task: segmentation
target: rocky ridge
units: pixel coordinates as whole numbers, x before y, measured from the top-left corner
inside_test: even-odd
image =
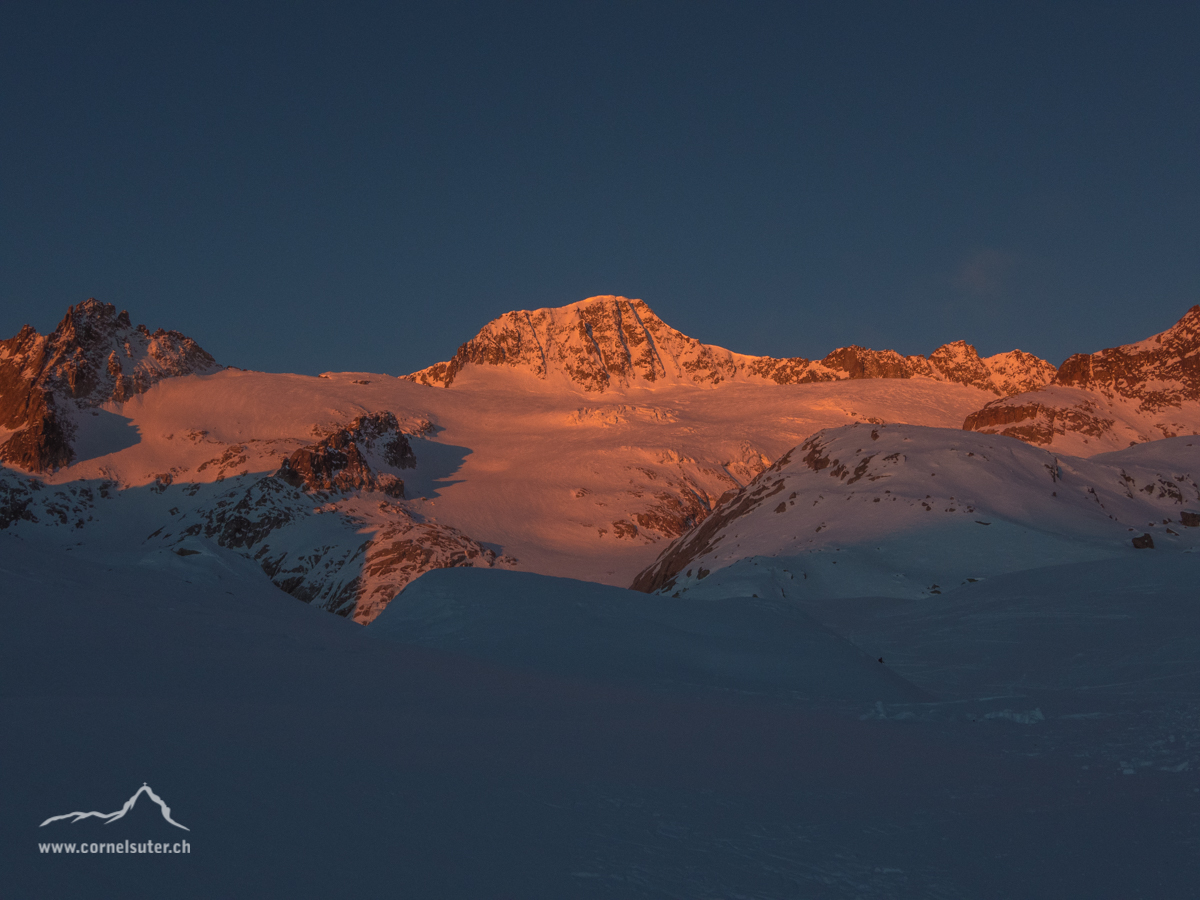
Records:
[[[41,480],[0,468],[0,532],[22,522],[36,525],[82,529],[94,520],[95,507],[100,500],[110,499],[120,488],[115,482],[101,481],[97,483],[77,482],[56,486],[44,484]]]
[[[837,349],[821,360],[748,356],[702,343],[665,324],[642,300],[602,295],[563,307],[509,312],[485,326],[475,337],[460,347],[454,358],[404,377],[429,386],[451,387],[464,370],[474,367],[505,367],[525,371],[539,378],[564,377],[575,386],[596,393],[638,384],[681,383],[716,385],[730,380],[755,381],[779,384],[800,384],[862,378],[929,378],[974,386],[1003,396],[1047,383],[1055,371],[1051,364],[1018,350],[981,359],[974,347],[960,340],[939,348],[928,356],[903,356],[891,350],[877,351],[855,346]]]
[[[193,340],[177,332],[160,329],[152,333],[143,325],[133,326],[126,311],[117,312],[115,306],[90,299],[71,307],[51,335],[42,335],[27,324],[16,336],[0,342],[0,427],[12,432],[0,447],[0,460],[33,472],[47,472],[70,464],[74,457],[72,412],[110,402],[124,402],[167,377],[214,372],[222,367]]]
[[[338,428],[319,442],[297,450],[284,461],[276,476],[291,485],[309,492],[326,492],[379,491],[397,498],[404,498],[404,482],[394,474],[379,470],[385,466],[397,469],[415,468],[416,460],[409,439],[401,431],[396,415],[390,411],[358,416],[345,426]],[[374,471],[369,459],[372,455],[377,459]]]
[[[453,527],[418,519],[387,497],[356,495],[331,500],[327,495],[303,491],[277,476],[243,478],[170,521],[148,538],[186,554],[193,538],[206,538],[257,563],[277,587],[304,602],[365,624],[370,621],[412,580],[434,567],[514,565],[516,561],[486,548]]]
[[[1061,444],[1066,438],[1090,444],[1107,442],[1120,446],[1184,434],[1200,434],[1200,306],[1193,306],[1172,328],[1144,340],[1090,354],[1076,354],[1065,361],[1048,384],[989,403],[965,419],[964,430],[1007,435],[1037,445]]]

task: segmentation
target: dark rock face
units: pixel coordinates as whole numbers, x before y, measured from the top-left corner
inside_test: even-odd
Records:
[[[90,299],[70,308],[53,333],[44,337],[27,325],[14,337],[0,342],[0,426],[17,432],[0,447],[0,460],[40,473],[67,465],[72,461],[70,410],[97,406],[109,401],[124,402],[166,377],[210,372],[220,368],[209,354],[181,333],[160,329],[152,334],[143,326],[132,327],[127,313],[107,304]]]
[[[97,492],[100,499],[108,499],[115,484],[106,480],[95,482],[73,482],[59,486],[50,486],[38,479],[0,468],[0,531],[22,522],[60,527],[82,528],[90,520],[97,503]]]
[[[876,351],[853,345],[830,352],[821,362],[824,366],[845,373],[845,377],[852,379],[875,378],[910,378],[915,374],[928,374],[924,372],[914,371],[914,366],[910,360],[891,350]]]
[[[70,464],[74,457],[71,443],[73,428],[69,420],[58,411],[53,394],[34,388],[26,392],[23,416],[10,419],[16,425],[25,425],[0,446],[0,460],[33,472],[51,471]]]
[[[343,512],[325,496],[314,496],[275,477],[255,478],[237,478],[234,487],[214,497],[210,503],[187,512],[177,522],[152,534],[182,555],[190,551],[178,545],[190,538],[204,537],[256,563],[278,588],[305,602],[365,624],[375,617],[408,583],[429,569],[462,566],[514,566],[512,557],[501,557],[453,528],[429,522],[417,522],[398,504],[386,499],[374,504],[378,514],[365,522],[360,513]],[[23,516],[25,496],[18,493],[10,505],[15,516]],[[5,508],[4,482],[0,479],[0,516]],[[314,528],[313,516],[320,511],[319,522]]]
[[[1154,544],[1152,536],[1147,533],[1140,536],[1132,538],[1132,544],[1135,549],[1154,549]]]
[[[0,530],[7,528],[15,522],[22,521],[36,521],[36,515],[30,508],[33,499],[33,494],[27,482],[19,480],[15,481],[0,478]]]
[[[378,490],[397,498],[404,497],[403,481],[387,473],[375,474],[368,461],[367,454],[375,451],[386,465],[400,469],[415,468],[416,460],[407,437],[400,431],[396,416],[389,412],[359,416],[346,426],[335,431],[319,442],[296,451],[283,464],[275,476],[294,487],[310,492],[348,492],[358,490]]]
[[[308,506],[279,482],[265,478],[253,484],[232,502],[217,505],[209,514],[204,526],[193,526],[193,533],[217,539],[218,545],[232,549],[249,549],[260,543],[275,530],[308,513]]]
[[[645,511],[631,516],[639,529],[655,531],[672,538],[680,536],[707,518],[711,511],[705,498],[688,486],[680,485],[677,493],[661,491],[654,494],[655,502]],[[614,532],[621,537],[618,523],[613,522]]]
[[[1084,401],[1069,407],[1057,407],[1037,402],[1018,403],[999,400],[988,404],[980,410],[968,416],[963,425],[963,430],[1002,434],[1036,445],[1046,445],[1052,442],[1055,434],[1064,434],[1068,431],[1093,437],[1100,437],[1113,426],[1114,420],[1101,415],[1094,405]],[[1036,393],[1028,398],[1034,401]]]

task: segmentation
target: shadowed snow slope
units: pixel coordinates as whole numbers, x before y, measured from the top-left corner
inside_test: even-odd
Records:
[[[486,627],[496,627],[503,652],[530,651],[517,667],[386,639],[282,595],[254,563],[217,546],[184,558],[165,550],[49,546],[0,534],[0,781],[0,891],[7,897],[102,897],[477,898],[823,897],[888,899],[1189,897],[1200,874],[1195,852],[1200,728],[1192,681],[1163,679],[1194,663],[1194,572],[1173,565],[1156,574],[1147,555],[1123,576],[1110,567],[1088,581],[1069,568],[984,595],[908,602],[913,617],[874,618],[861,600],[833,609],[856,640],[951,702],[824,701],[665,687],[662,675],[694,674],[700,648],[735,657],[761,638],[762,612],[721,641],[722,613],[661,616],[597,594],[598,613],[561,609],[578,588],[507,573],[455,571],[460,646],[480,656]],[[119,822],[41,822],[65,810],[114,808],[147,781],[188,827],[189,855],[55,854],[50,843],[177,841],[182,833],[141,803]],[[795,618],[800,649],[831,668],[831,681],[854,677],[844,643],[815,638],[807,619]],[[583,656],[588,679],[554,677],[547,668],[566,664],[545,650],[557,635]],[[498,606],[544,610],[550,594],[560,610],[543,636]],[[685,634],[669,651],[683,656],[654,667],[643,640],[660,629]],[[432,632],[440,602],[430,590],[410,627]],[[595,658],[640,659],[641,670]],[[577,636],[582,628],[602,633],[592,645]],[[1165,615],[1141,613],[1168,600]]]
[[[466,568],[433,570],[411,584],[369,627],[372,635],[459,652],[502,663],[580,677],[764,691],[820,699],[897,701],[923,699],[923,695],[876,661],[793,606],[746,599],[695,602],[655,596],[587,582],[522,573]]]
[[[1061,562],[1112,558],[1132,553],[1195,549],[1200,530],[1182,525],[1185,511],[1200,504],[1200,439],[1176,438],[1087,459],[1058,456],[1011,438],[912,426],[852,426],[818,433],[787,454],[699,526],[673,544],[634,582],[637,589],[708,597],[729,596],[791,597],[871,595],[911,597],[937,593],[970,580]],[[1131,539],[1149,533],[1157,550],[1135,550]]]
[[[1200,553],[1153,554],[1144,553],[1116,559],[1053,566],[1003,575],[918,600],[871,598],[809,598],[802,606],[939,697],[1079,692],[1089,697],[1110,696],[1150,706],[1175,699],[1200,697],[1200,609],[1194,587],[1200,582]]]

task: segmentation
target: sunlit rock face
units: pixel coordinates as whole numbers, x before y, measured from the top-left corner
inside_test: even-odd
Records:
[[[1050,383],[1057,372],[1052,363],[1020,350],[1013,350],[1008,352],[987,357],[982,360],[989,373],[993,389],[1003,395],[1008,396],[1037,389]]]
[[[877,351],[855,346],[837,349],[818,362],[801,357],[778,358],[743,355],[697,341],[666,324],[642,301],[604,295],[559,308],[509,312],[485,326],[473,339],[462,345],[453,359],[406,376],[417,383],[449,387],[467,367],[505,367],[524,371],[541,379],[564,378],[582,390],[596,393],[637,385],[676,384],[716,385],[729,381],[801,384],[863,378],[910,378],[918,376],[976,386],[1001,395],[1048,382],[1055,370],[1051,364],[1018,350],[981,360],[974,347],[960,340],[939,348],[929,356],[903,356],[892,350]]]
[[[397,469],[413,468],[417,463],[408,439],[400,430],[396,416],[389,411],[375,414],[359,416],[346,426],[338,428],[319,442],[295,451],[283,464],[277,476],[293,486],[309,492],[350,492],[358,490],[377,490],[394,497],[404,498],[404,482],[394,474],[380,469],[384,466]],[[375,457],[375,468],[371,464],[371,456]]]
[[[1097,391],[1109,398],[1121,397],[1138,401],[1142,409],[1150,412],[1200,399],[1200,305],[1192,307],[1174,326],[1162,333],[1137,343],[1104,350],[1093,354],[1077,354],[1066,360],[1058,371],[1054,383]]]
[[[735,377],[754,357],[744,357],[719,347],[702,344],[665,324],[644,302],[620,297],[597,297],[559,308],[509,312],[485,326],[474,338],[462,345],[453,359],[408,376],[413,380],[430,385],[450,386],[466,366],[516,367],[544,379],[552,375],[563,375],[585,391],[598,392],[634,384],[679,383],[716,384]],[[809,361],[798,359],[802,369]]]
[[[1098,444],[1114,449],[1138,442],[1200,432],[1200,306],[1194,306],[1169,330],[1141,341],[1089,354],[1076,354],[1065,361],[1049,385],[992,402],[966,418],[963,429],[1011,436],[1039,445],[1062,445],[1071,452],[1096,451]]]
[[[821,361],[821,365],[845,378],[904,378],[923,377],[976,387],[1000,395],[1006,395],[1036,388],[1050,382],[1056,370],[1053,365],[1031,354],[1015,350],[985,358],[980,357],[975,347],[961,340],[941,346],[928,356],[903,356],[892,350],[878,351],[852,346],[833,351]]]
[[[162,379],[179,375],[208,373],[221,368],[210,355],[189,338],[177,332],[159,329],[152,334],[144,325],[132,326],[128,314],[111,305],[90,299],[68,309],[66,316],[49,336],[43,336],[27,324],[15,337],[0,342],[0,426],[14,432],[0,447],[0,460],[34,472],[50,471],[69,464],[73,460],[71,411],[110,402],[122,402],[143,392]]]

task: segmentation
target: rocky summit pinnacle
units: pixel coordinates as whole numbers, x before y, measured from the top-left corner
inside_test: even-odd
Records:
[[[406,376],[409,380],[432,386],[450,387],[465,370],[490,367],[520,370],[546,381],[562,379],[590,393],[638,385],[671,384],[717,385],[726,381],[795,384],[865,378],[926,378],[972,385],[1002,396],[1046,384],[1056,371],[1051,364],[1018,350],[981,359],[974,347],[961,340],[942,346],[929,356],[904,356],[892,350],[876,351],[855,346],[837,349],[818,362],[801,357],[779,358],[739,354],[718,346],[704,344],[667,325],[644,301],[615,296],[599,296],[562,307],[509,312],[487,324],[476,336],[460,347],[454,358]]]
[[[221,368],[209,354],[185,334],[160,329],[152,333],[143,325],[132,326],[128,313],[109,304],[90,299],[71,307],[51,335],[44,336],[28,325],[12,338],[0,342],[0,427],[13,432],[0,447],[0,460],[40,473],[67,465],[73,460],[71,410],[128,400],[166,377],[207,373]]]

